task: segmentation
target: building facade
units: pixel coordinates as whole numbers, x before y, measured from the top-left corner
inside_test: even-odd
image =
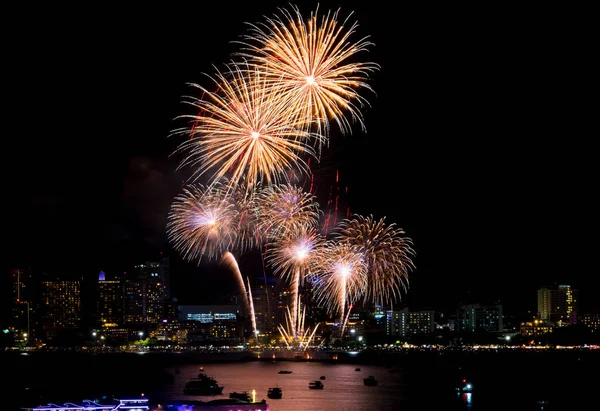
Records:
[[[385,315],[386,321],[385,327],[387,335],[396,335],[404,337],[409,337],[417,335],[433,334],[435,330],[435,325],[434,321],[435,313],[433,310],[416,311],[410,311],[407,307],[401,310],[388,310]]]
[[[538,317],[540,320],[552,322],[559,326],[563,326],[577,323],[577,314],[579,303],[579,295],[578,290],[573,288],[569,285],[550,286],[540,287],[537,292]]]
[[[461,305],[457,311],[457,320],[456,324],[459,331],[466,332],[486,331],[489,332],[500,332],[504,331],[503,320],[502,305],[485,306],[478,304],[472,304],[470,305]]]

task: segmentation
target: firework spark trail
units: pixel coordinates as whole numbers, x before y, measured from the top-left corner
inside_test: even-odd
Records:
[[[355,215],[351,219],[342,221],[334,237],[339,242],[353,246],[364,256],[367,267],[368,284],[365,297],[378,304],[391,303],[401,298],[401,291],[406,291],[408,287],[408,273],[415,268],[412,259],[415,254],[411,239],[405,236],[404,230],[396,228],[395,224],[385,224],[385,218],[376,221],[372,216],[366,217]]]
[[[318,15],[318,9],[311,13],[309,19],[304,19],[297,6],[292,6],[292,11],[279,8],[279,15],[275,15],[264,22],[249,25],[249,33],[241,38],[242,51],[237,54],[247,59],[253,64],[257,64],[266,75],[265,86],[272,92],[285,97],[286,101],[293,107],[292,112],[301,117],[310,117],[315,119],[319,134],[328,134],[331,119],[337,124],[342,133],[351,133],[351,122],[358,122],[365,131],[361,108],[369,105],[368,101],[357,92],[361,87],[372,92],[372,88],[366,82],[369,74],[379,69],[379,65],[371,62],[352,62],[356,54],[367,51],[374,44],[365,37],[355,42],[350,41],[358,26],[357,21],[346,28],[350,15],[341,24],[338,22],[339,10],[322,15]],[[320,153],[323,140],[316,140]]]
[[[242,299],[244,308],[244,312],[248,312],[251,316],[250,305],[247,292],[242,275],[237,261],[231,252],[226,252],[221,259],[221,263],[225,265],[232,270],[235,276],[239,286],[241,294],[243,297]]]
[[[325,247],[320,250],[316,265],[317,265],[315,279],[313,283],[316,287],[315,292],[317,302],[331,312],[338,314],[339,322],[343,323],[346,304],[352,304],[366,292],[367,281],[366,266],[363,255],[352,245],[328,241]]]
[[[256,328],[256,320],[253,301],[250,283],[249,277],[247,277],[248,287],[248,299],[250,307],[250,313],[253,332],[253,334],[255,337],[255,343],[258,344],[258,332]]]
[[[345,331],[346,326],[348,322],[351,311],[353,307],[353,305],[350,305],[348,308],[345,318],[342,325],[341,332],[341,336],[343,336]]]
[[[198,109],[198,114],[178,116],[190,120],[194,126],[177,129],[172,134],[190,135],[189,139],[180,144],[175,153],[187,153],[178,168],[193,167],[193,180],[211,171],[210,182],[217,181],[226,176],[229,180],[230,189],[236,187],[243,182],[245,190],[249,191],[262,182],[269,184],[286,180],[288,171],[295,168],[305,175],[310,173],[307,163],[301,159],[300,155],[318,156],[311,146],[324,137],[317,133],[309,131],[312,119],[290,112],[294,108],[280,95],[267,89],[264,76],[260,71],[230,63],[224,74],[218,71],[214,77],[208,76],[217,85],[217,92],[212,92],[198,84],[190,84],[204,92],[205,99],[189,97],[187,103]]]
[[[286,328],[281,324],[277,327],[287,347],[287,348],[304,349],[308,348],[310,345],[318,328],[318,323],[311,332],[310,327],[305,328],[306,310],[306,306],[302,307],[302,303],[298,303],[296,318],[297,324],[295,328],[297,331],[295,337],[292,331],[292,315],[288,305],[286,312]]]
[[[290,281],[291,307],[291,324],[290,333],[293,337],[297,336],[299,297],[299,287],[306,277],[310,275],[311,269],[315,263],[315,258],[324,241],[314,228],[308,228],[304,226],[299,226],[297,231],[288,231],[286,236],[276,239],[271,247],[267,256],[268,263],[274,268],[274,273]]]

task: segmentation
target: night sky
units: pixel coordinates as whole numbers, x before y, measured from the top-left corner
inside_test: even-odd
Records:
[[[598,267],[591,262],[598,249],[598,166],[593,129],[587,127],[593,110],[584,103],[589,97],[592,53],[585,26],[575,24],[559,10],[437,8],[427,4],[421,7],[370,1],[362,3],[320,2],[320,11],[341,7],[341,16],[360,22],[355,39],[369,35],[376,46],[359,58],[382,65],[370,81],[377,95],[362,93],[372,104],[364,112],[367,134],[356,125],[349,137],[333,132],[320,164],[313,169],[322,191],[340,190],[340,204],[354,213],[382,218],[404,229],[414,241],[417,255],[406,302],[416,307],[453,308],[458,302],[503,303],[507,311],[536,309],[536,287],[547,284],[570,284],[580,289],[584,306],[600,305]],[[7,19],[3,58],[4,140],[4,267],[30,266],[36,269],[96,273],[99,268],[117,273],[133,263],[156,258],[160,252],[173,258],[173,290],[188,303],[212,289],[234,288],[234,282],[213,273],[213,267],[182,263],[170,248],[165,235],[166,216],[172,200],[190,172],[176,170],[178,162],[171,154],[182,138],[168,136],[171,130],[184,124],[174,117],[192,113],[181,97],[195,91],[185,83],[211,84],[206,76],[225,63],[238,46],[231,43],[247,30],[246,22],[257,22],[287,3],[251,2],[236,6],[224,1],[208,7],[199,1],[197,7],[132,9],[114,8],[61,9],[58,5],[13,10]],[[249,257],[240,268],[250,274],[259,271]],[[316,2],[298,2],[305,15],[316,7]]]

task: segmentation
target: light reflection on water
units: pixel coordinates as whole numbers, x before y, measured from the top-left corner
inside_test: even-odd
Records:
[[[199,371],[198,365],[188,365],[180,367],[174,383],[165,386],[163,394],[167,400],[184,399],[208,400],[212,398],[226,398],[230,393],[256,390],[256,400],[266,399],[272,411],[285,410],[346,410],[350,411],[375,410],[397,410],[399,402],[407,395],[401,373],[390,373],[383,367],[361,365],[361,371],[355,371],[356,366],[351,364],[330,364],[307,362],[280,362],[257,361],[253,362],[224,364],[210,364],[205,367],[205,374],[214,378],[224,387],[223,395],[215,396],[182,396],[184,384],[191,378],[195,378]],[[283,399],[267,399],[267,394],[269,387],[281,386],[283,393]],[[319,380],[323,374],[327,378],[322,381],[325,387],[321,390],[308,389],[309,382]],[[364,386],[363,379],[372,374],[378,381],[378,386]],[[292,374],[277,374],[281,369],[291,370]],[[168,370],[175,374],[175,368]]]

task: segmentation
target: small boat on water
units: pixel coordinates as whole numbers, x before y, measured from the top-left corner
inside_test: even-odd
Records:
[[[279,374],[291,374],[292,372],[293,371],[286,370],[282,370],[277,373]]]
[[[464,378],[460,380],[460,381],[457,385],[456,390],[460,393],[472,393],[473,389],[473,386],[471,382],[465,378]]]
[[[282,397],[282,390],[281,388],[276,386],[276,387],[269,388],[268,391],[267,397],[273,399],[281,399]]]
[[[213,378],[200,373],[197,379],[191,379],[185,384],[183,392],[186,395],[217,395],[222,394],[224,387],[218,385],[217,381]]]
[[[323,383],[320,380],[310,381],[308,388],[311,389],[323,389],[324,387]]]
[[[320,376],[320,380],[325,380],[326,378],[326,376],[322,375],[324,376]]]
[[[361,368],[355,368],[355,371],[361,371]]]
[[[230,393],[229,398],[234,399],[236,399],[247,402],[252,402],[251,398],[247,391],[243,391],[245,392],[234,392]]]
[[[363,379],[365,387],[366,386],[377,386],[378,382],[377,381],[374,377],[370,375],[369,377]]]
[[[149,411],[229,411],[233,410],[238,411],[246,411],[269,410],[269,407],[265,400],[249,403],[235,399],[227,398],[217,399],[207,401],[187,400],[180,400],[166,404],[162,404],[158,407],[152,409]]]

